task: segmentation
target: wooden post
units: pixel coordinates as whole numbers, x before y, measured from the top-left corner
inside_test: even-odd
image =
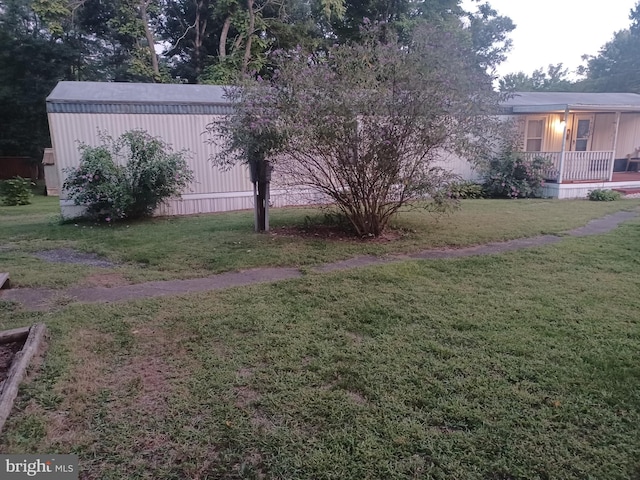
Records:
[[[613,175],[615,163],[615,159],[617,146],[617,142],[619,129],[619,125],[621,116],[621,111],[616,112],[616,117],[615,130],[613,144],[613,149],[609,174],[608,180],[610,183],[613,179]]]
[[[267,232],[269,231],[269,212],[270,190],[270,182],[266,182],[265,195],[265,216],[264,231]]]
[[[258,191],[258,182],[256,181],[257,182],[253,182],[253,187],[254,209],[254,229],[257,233],[259,230],[259,214]]]
[[[566,144],[567,126],[569,111],[569,106],[567,105],[565,109],[564,116],[564,124],[562,141],[562,145],[560,161],[558,178],[557,182],[561,185],[563,178],[563,174],[565,159]]]

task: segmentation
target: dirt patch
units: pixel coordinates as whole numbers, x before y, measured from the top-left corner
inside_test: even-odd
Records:
[[[361,334],[353,332],[346,332],[346,336],[351,340],[352,340],[354,344],[358,345],[362,344],[364,340],[364,336]]]
[[[242,367],[236,371],[236,375],[240,378],[243,379],[251,377],[254,373],[254,368]]]
[[[346,391],[346,396],[354,403],[361,406],[366,405],[368,402],[365,397],[358,393],[353,391]]]
[[[11,365],[16,353],[20,351],[24,345],[24,341],[15,341],[17,342],[12,342],[0,344],[0,383],[6,379],[9,368],[10,370]]]
[[[125,285],[129,285],[131,283],[125,277],[118,273],[97,273],[99,274],[88,275],[84,280],[88,286],[101,287],[113,287]]]
[[[251,425],[256,429],[262,431],[271,432],[275,430],[276,424],[270,419],[260,410],[255,410],[252,414],[250,420]]]
[[[69,376],[54,386],[53,393],[60,396],[63,400],[55,412],[47,412],[47,442],[68,447],[92,443],[95,435],[86,428],[86,420],[87,407],[104,387],[104,382],[108,375],[109,367],[102,350],[114,340],[112,335],[88,329],[79,329],[74,332],[73,355],[75,362],[71,365]]]
[[[263,456],[258,450],[252,449],[244,454],[243,463],[234,467],[239,473],[244,472],[244,469],[248,466],[250,466],[253,474],[252,478],[261,479],[267,478],[262,470],[263,462]],[[245,476],[243,473],[241,476]]]
[[[365,242],[370,243],[386,243],[395,241],[403,237],[403,232],[393,230],[389,230],[377,237],[371,236],[367,236],[361,237],[341,227],[332,225],[312,225],[308,226],[277,227],[271,230],[270,234],[274,237],[280,236],[285,237],[289,237],[343,241],[347,241],[359,243]]]
[[[175,373],[166,363],[157,357],[149,356],[137,356],[131,358],[130,362],[118,370],[116,382],[116,391],[135,391],[135,409],[146,413],[163,414],[167,411],[167,398],[171,390],[168,381]]]
[[[259,393],[249,387],[243,386],[239,387],[234,387],[233,392],[234,390],[235,401],[234,403],[237,408],[246,408],[258,402],[261,397]]]
[[[105,259],[93,253],[80,252],[72,249],[64,248],[56,249],[40,251],[33,253],[34,256],[45,261],[55,263],[63,263],[80,264],[104,268],[110,268],[116,266],[116,263]]]

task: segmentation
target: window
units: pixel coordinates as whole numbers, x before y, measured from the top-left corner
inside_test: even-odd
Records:
[[[543,137],[545,119],[530,119],[527,121],[526,138],[526,152],[538,152],[542,151]]]

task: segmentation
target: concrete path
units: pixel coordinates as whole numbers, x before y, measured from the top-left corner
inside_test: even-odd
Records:
[[[126,301],[134,299],[176,295],[185,293],[221,290],[234,287],[273,282],[289,279],[299,278],[303,275],[298,268],[260,268],[234,272],[230,272],[194,279],[150,282],[116,287],[72,287],[62,290],[35,288],[22,288],[3,290],[0,294],[0,299],[17,302],[32,310],[48,310],[57,299],[71,300],[85,303]],[[393,255],[382,257],[362,256],[314,267],[310,270],[320,273],[343,270],[361,267],[394,263],[415,259],[443,259],[495,254],[528,248],[558,243],[564,240],[562,236],[544,235],[535,237],[512,240],[456,249],[447,248],[426,250],[402,255]],[[623,222],[638,216],[638,212],[621,211],[592,221],[582,227],[566,232],[566,235],[577,237],[602,234],[611,231]]]

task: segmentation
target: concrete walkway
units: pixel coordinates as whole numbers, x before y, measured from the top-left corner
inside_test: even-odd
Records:
[[[62,290],[38,288],[22,288],[3,290],[0,294],[0,299],[21,303],[26,309],[37,310],[48,310],[57,298],[69,299],[85,303],[125,301],[135,299],[176,295],[185,293],[221,290],[234,287],[273,282],[289,279],[299,278],[303,275],[298,268],[260,268],[234,272],[223,273],[203,278],[182,280],[160,281],[113,287],[72,287]],[[362,256],[314,267],[311,270],[319,273],[400,262],[415,259],[443,259],[495,254],[528,248],[558,243],[564,240],[562,236],[545,235],[535,237],[512,240],[456,249],[447,248],[426,250],[403,255],[391,255],[382,257]],[[638,212],[621,211],[592,221],[585,226],[566,232],[568,236],[578,237],[602,234],[611,231],[623,222],[638,216]]]

